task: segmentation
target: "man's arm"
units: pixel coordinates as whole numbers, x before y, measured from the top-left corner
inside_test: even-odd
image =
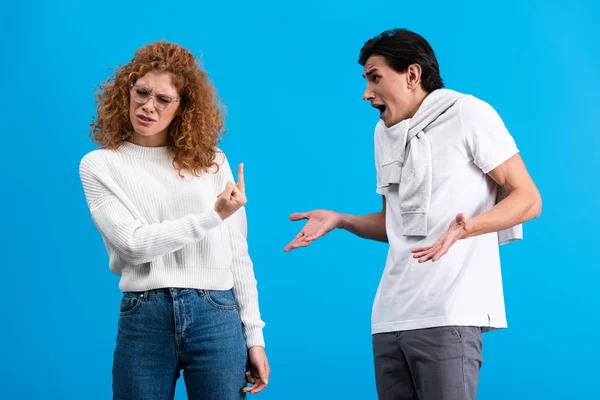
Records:
[[[304,219],[308,219],[308,221],[298,235],[285,247],[284,251],[288,252],[299,247],[306,247],[315,240],[325,235],[335,229],[344,229],[356,235],[364,238],[378,241],[387,242],[387,237],[385,225],[386,211],[385,197],[382,195],[382,209],[380,212],[359,216],[338,213],[333,211],[325,210],[316,210],[303,213],[295,213],[290,215],[291,221],[296,221]]]
[[[360,237],[382,242],[388,242],[385,223],[386,219],[386,203],[385,196],[382,196],[382,210],[376,213],[368,214],[364,216],[359,216],[342,214],[340,228],[348,231]]]
[[[514,226],[537,217],[541,214],[542,206],[541,196],[536,186],[528,172],[520,155],[516,154],[512,157],[488,173],[495,182],[506,190],[508,196],[488,211],[469,220],[465,220],[465,226],[466,234],[464,238],[470,237],[492,232],[497,232]]]
[[[492,232],[497,232],[509,228],[537,217],[541,214],[542,204],[541,195],[529,174],[520,155],[517,154],[487,173],[491,178],[506,190],[509,195],[488,211],[471,219],[466,219],[463,214],[459,214],[451,224],[447,231],[434,243],[430,246],[412,249],[413,257],[418,258],[421,263],[429,260],[436,261],[447,252],[450,247],[458,240]]]

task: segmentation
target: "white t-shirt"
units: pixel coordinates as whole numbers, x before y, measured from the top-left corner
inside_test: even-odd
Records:
[[[386,198],[386,228],[389,244],[389,251],[384,272],[374,302],[372,317],[372,334],[450,325],[485,326],[488,330],[507,327],[504,304],[497,233],[490,233],[458,241],[436,262],[418,263],[410,249],[431,245],[443,234],[457,214],[464,213],[467,219],[483,214],[495,205],[498,185],[486,174],[518,152],[515,142],[497,113],[490,105],[472,96],[464,96],[425,130],[432,147],[432,195],[427,219],[428,237],[404,237],[399,201],[398,184],[376,190]],[[380,156],[376,149],[375,157],[378,174]],[[377,135],[375,149],[380,148]]]

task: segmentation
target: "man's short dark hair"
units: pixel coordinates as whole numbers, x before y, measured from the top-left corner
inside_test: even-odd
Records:
[[[407,29],[398,28],[398,29],[387,30],[366,42],[361,49],[358,62],[362,66],[364,66],[368,58],[375,55],[379,55],[384,57],[388,65],[397,72],[402,73],[406,71],[409,65],[414,64],[419,64],[422,70],[421,83],[424,90],[429,93],[433,91],[444,87],[440,73],[437,59],[431,46],[423,37]]]

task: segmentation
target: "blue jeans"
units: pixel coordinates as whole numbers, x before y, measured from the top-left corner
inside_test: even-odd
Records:
[[[246,398],[242,390],[246,385],[245,375],[247,359],[247,351],[237,304],[232,290],[223,291],[170,288],[136,293],[125,293],[121,304],[116,348],[114,353],[113,376],[113,398],[117,400],[171,400],[174,396],[176,383],[182,369],[189,400],[237,400]]]

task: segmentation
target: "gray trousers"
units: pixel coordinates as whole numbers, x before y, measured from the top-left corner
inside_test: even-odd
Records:
[[[377,391],[379,400],[474,400],[476,396],[479,372],[482,364],[482,347],[481,328],[468,326],[444,326],[440,327],[377,334],[373,334],[373,348]]]

